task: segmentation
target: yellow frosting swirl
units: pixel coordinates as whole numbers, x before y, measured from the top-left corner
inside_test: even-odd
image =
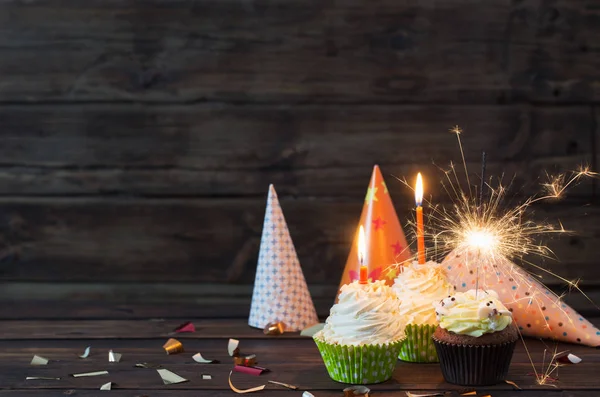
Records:
[[[496,292],[491,290],[486,291],[482,290],[470,290],[463,293],[457,293],[442,300],[435,305],[435,310],[438,315],[438,319],[441,327],[456,334],[478,337],[486,333],[491,333],[501,331],[511,324],[512,320],[512,313],[498,300],[498,296]]]
[[[396,293],[401,301],[400,308],[400,315],[405,317],[408,324],[424,325],[426,324],[437,325],[436,313],[433,304],[448,296],[453,290],[452,285],[448,282],[447,277],[440,264],[431,261],[421,265],[415,261],[411,264],[403,267],[402,273],[396,278],[392,288]]]
[[[328,343],[335,343],[345,345],[382,344],[398,341],[404,337],[405,323],[398,311],[400,301],[390,287],[386,286],[384,281],[376,281],[371,283],[363,284],[356,282],[342,286],[338,301],[331,309],[323,330],[314,335]]]

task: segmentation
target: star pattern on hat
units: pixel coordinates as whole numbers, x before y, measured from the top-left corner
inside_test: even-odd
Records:
[[[387,222],[380,217],[379,217],[371,222],[374,224],[375,230],[383,229],[384,226]]]
[[[283,322],[289,331],[296,331],[301,330],[318,322],[316,312],[285,220],[275,190],[271,184],[269,191],[261,241],[249,320],[249,325],[263,329],[270,322]]]
[[[378,189],[377,187],[368,187],[365,199],[366,202],[377,201],[378,201],[376,194]]]

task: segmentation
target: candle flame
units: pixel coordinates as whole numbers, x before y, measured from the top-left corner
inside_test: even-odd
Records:
[[[361,224],[359,230],[358,246],[358,250],[359,262],[361,266],[364,265],[364,260],[366,252],[366,241],[364,228]]]
[[[417,206],[421,206],[422,205],[423,197],[423,182],[422,178],[421,173],[418,173],[416,182],[415,193],[415,201]]]

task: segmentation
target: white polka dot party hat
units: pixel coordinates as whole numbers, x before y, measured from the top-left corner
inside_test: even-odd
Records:
[[[443,267],[447,273],[449,281],[459,291],[465,291],[476,288],[496,291],[501,301],[512,313],[515,321],[523,335],[541,338],[546,338],[591,346],[600,346],[600,330],[565,303],[557,296],[523,269],[509,260],[502,256],[491,256],[472,249],[457,248],[448,255],[443,262]]]
[[[283,322],[286,331],[299,331],[319,322],[287,225],[274,187],[270,184],[260,246],[260,248],[248,325],[259,328],[263,328],[268,324],[274,322]]]

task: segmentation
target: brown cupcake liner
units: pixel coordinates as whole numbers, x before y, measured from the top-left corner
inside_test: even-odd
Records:
[[[486,345],[476,346],[451,344],[443,342],[433,337],[433,340],[437,351],[444,379],[449,383],[465,386],[482,386],[493,385],[504,381],[506,377],[517,341],[510,342],[496,345]]]

